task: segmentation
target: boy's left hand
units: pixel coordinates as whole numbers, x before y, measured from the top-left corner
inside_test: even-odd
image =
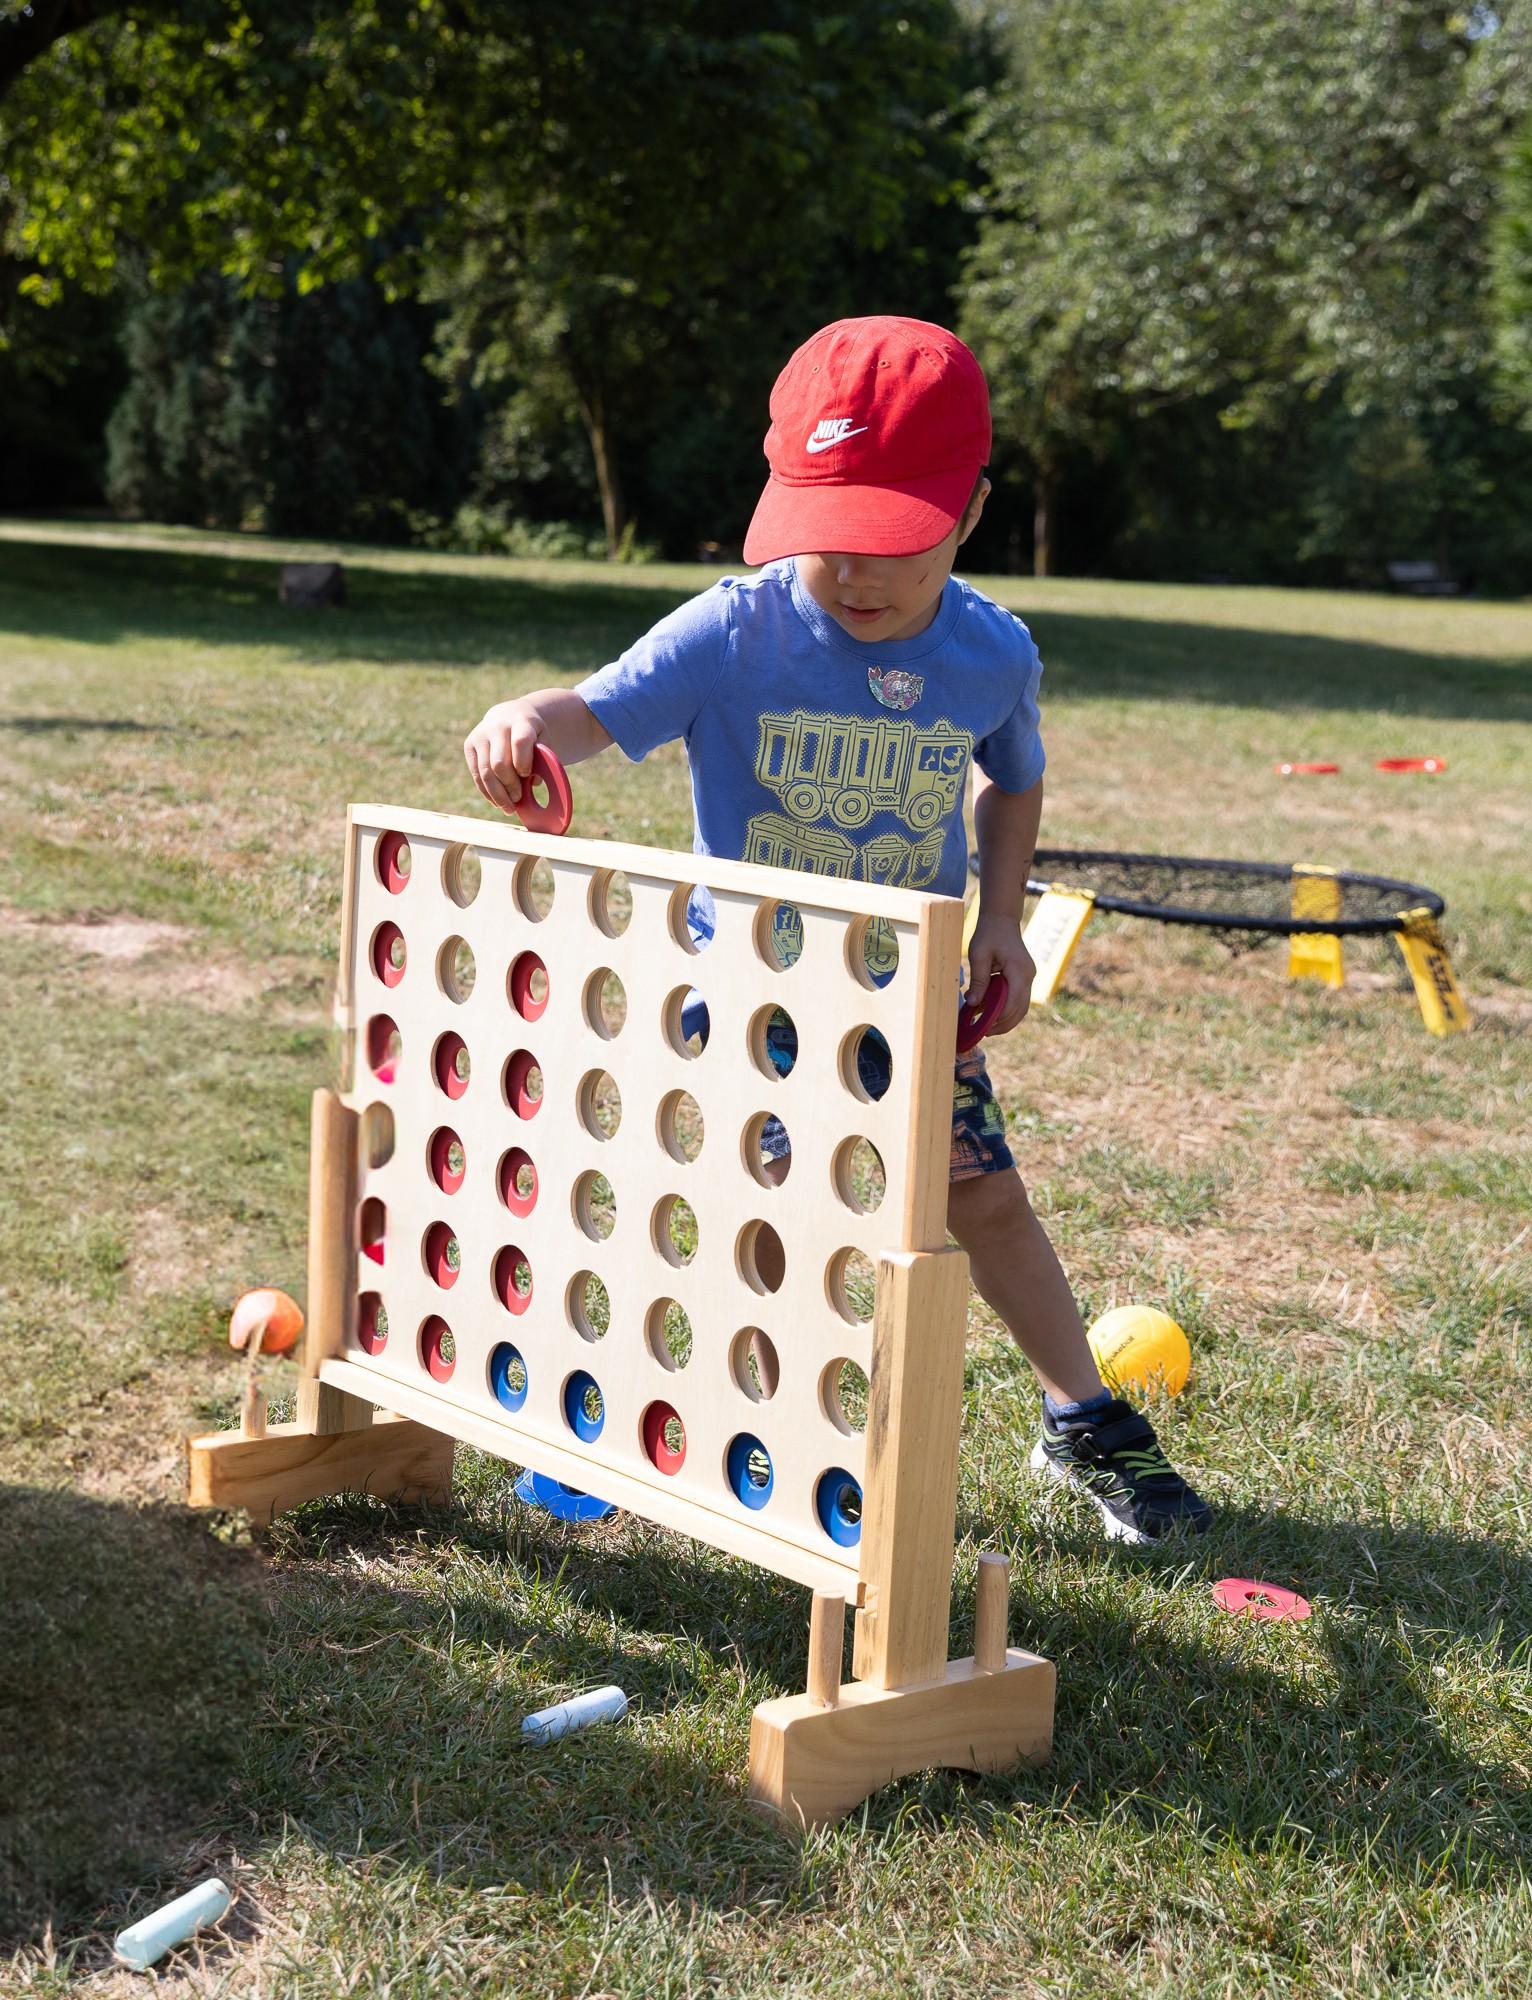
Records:
[[[1036,967],[1022,939],[1018,922],[1001,918],[985,919],[981,914],[968,950],[969,984],[965,998],[980,1001],[992,976],[997,972],[1005,977],[1009,990],[1008,1004],[989,1031],[991,1035],[1006,1033],[1021,1023],[1029,1009]]]

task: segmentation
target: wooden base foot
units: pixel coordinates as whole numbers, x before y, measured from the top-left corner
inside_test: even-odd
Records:
[[[263,1437],[246,1437],[232,1430],[188,1438],[189,1501],[192,1506],[245,1509],[259,1522],[310,1499],[356,1490],[387,1498],[444,1500],[450,1492],[454,1440],[421,1424],[379,1412],[378,1420],[363,1428],[317,1434],[296,1423],[269,1425]]]
[[[1050,1662],[1012,1648],[997,1671],[981,1672],[970,1658],[949,1662],[943,1680],[892,1690],[856,1681],[841,1687],[837,1706],[828,1708],[808,1694],[762,1702],[753,1713],[750,1744],[750,1797],[804,1828],[841,1818],[883,1785],[925,1768],[952,1767],[995,1772],[1019,1762],[1042,1763],[1051,1746],[1056,1671]]]

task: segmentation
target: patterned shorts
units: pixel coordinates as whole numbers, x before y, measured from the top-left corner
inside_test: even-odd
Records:
[[[964,1181],[1014,1167],[1015,1162],[1005,1137],[1005,1115],[995,1096],[981,1047],[958,1057],[955,1064],[949,1181]],[[887,1092],[892,1078],[888,1044],[875,1029],[868,1029],[857,1051],[858,1072],[863,1089],[876,1101]],[[766,1045],[774,1067],[785,1076],[792,1069],[797,1056],[797,1036],[785,1016],[778,1013],[767,1026]],[[779,1119],[768,1118],[761,1137],[762,1153],[771,1158],[785,1158],[790,1152],[789,1137]]]

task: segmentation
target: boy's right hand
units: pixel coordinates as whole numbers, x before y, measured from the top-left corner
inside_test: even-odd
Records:
[[[492,706],[464,741],[464,756],[477,789],[489,803],[508,814],[513,812],[522,796],[523,784],[531,770],[534,750],[544,734],[543,718],[532,701],[512,700]]]

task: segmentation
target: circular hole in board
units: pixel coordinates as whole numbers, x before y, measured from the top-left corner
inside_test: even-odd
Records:
[[[862,917],[855,920],[847,927],[845,949],[847,967],[858,983],[870,990],[877,990],[889,984],[897,973],[900,955],[897,933],[887,918]]]
[[[395,1080],[402,1057],[402,1037],[395,1021],[387,1014],[376,1014],[369,1019],[365,1033],[366,1055],[369,1068],[380,1083],[390,1084]]]
[[[361,1205],[359,1221],[359,1247],[362,1256],[380,1267],[384,1263],[387,1222],[385,1203],[378,1197],[368,1197]]]
[[[599,1437],[605,1421],[604,1399],[598,1383],[590,1373],[584,1370],[574,1370],[565,1381],[562,1402],[566,1422],[582,1442],[592,1442]]]
[[[524,1217],[531,1213],[536,1204],[538,1193],[538,1180],[535,1166],[529,1154],[521,1147],[512,1147],[502,1155],[497,1172],[497,1184],[502,1202],[513,1215]]]
[[[772,901],[760,904],[752,929],[755,948],[759,957],[772,971],[783,972],[795,966],[802,955],[804,944],[804,929],[801,911],[789,902]]]
[[[473,991],[476,977],[476,966],[472,949],[463,937],[451,935],[443,943],[437,955],[437,974],[440,987],[449,999],[460,1004],[466,1001]]]
[[[374,1291],[361,1294],[358,1302],[357,1335],[359,1345],[367,1355],[376,1355],[382,1351],[388,1338],[388,1316],[380,1295]]]
[[[736,1241],[736,1262],[745,1281],[758,1293],[774,1293],[780,1289],[785,1272],[785,1255],[780,1237],[768,1222],[756,1220],[746,1223]]]
[[[390,894],[400,894],[408,884],[412,862],[412,856],[407,838],[399,832],[386,832],[379,838],[375,852],[376,867],[380,882]]]
[[[846,1436],[860,1434],[865,1430],[867,1411],[868,1379],[864,1370],[855,1362],[843,1358],[831,1361],[822,1373],[820,1381],[820,1402],[830,1421]]]
[[[622,1112],[621,1097],[614,1079],[606,1071],[590,1071],[582,1078],[577,1095],[577,1108],[582,1123],[593,1138],[604,1141],[614,1136],[620,1125]]]
[[[427,1273],[438,1286],[444,1289],[450,1288],[456,1283],[461,1270],[461,1246],[450,1225],[438,1220],[429,1226],[422,1240],[422,1260]]]
[[[428,1165],[430,1177],[441,1192],[449,1195],[457,1192],[465,1179],[467,1161],[465,1149],[459,1136],[451,1127],[441,1126],[432,1133],[428,1148]]]
[[[590,1270],[576,1271],[569,1285],[566,1296],[566,1308],[570,1322],[583,1339],[593,1342],[603,1339],[610,1327],[610,1298],[603,1281]]]
[[[445,1320],[435,1314],[424,1319],[419,1332],[418,1347],[421,1361],[434,1380],[445,1382],[451,1377],[455,1364],[455,1343],[452,1331]]]
[[[624,872],[619,869],[598,871],[592,878],[589,896],[590,914],[598,929],[611,938],[621,937],[629,927],[632,914],[632,897],[630,884]]]
[[[525,1362],[519,1350],[512,1343],[502,1342],[495,1346],[490,1355],[488,1365],[489,1386],[498,1404],[511,1413],[520,1410],[527,1399],[529,1380]]]
[[[704,1123],[700,1108],[689,1092],[678,1090],[669,1093],[661,1100],[657,1116],[657,1131],[661,1143],[672,1159],[683,1164],[693,1163],[700,1155],[704,1138]]]
[[[517,1246],[505,1246],[496,1254],[492,1269],[492,1281],[496,1296],[506,1311],[518,1317],[531,1305],[533,1293],[533,1278],[531,1266],[524,1252]]]
[[[507,1060],[502,1075],[502,1087],[505,1100],[517,1117],[527,1120],[535,1116],[544,1101],[544,1077],[537,1060],[529,1051],[522,1049],[514,1052]]]
[[[458,907],[467,908],[474,902],[479,893],[482,881],[482,864],[478,851],[464,843],[452,843],[445,849],[442,860],[442,883],[446,893]]]
[[[550,995],[549,981],[544,961],[536,952],[524,951],[512,962],[507,977],[507,993],[511,1004],[519,1015],[529,1023],[538,1020],[546,1010]]]
[[[658,1299],[650,1308],[646,1318],[646,1338],[651,1352],[664,1369],[674,1371],[684,1368],[691,1357],[693,1346],[693,1335],[689,1317],[674,1299]]]
[[[553,870],[546,858],[527,856],[517,864],[512,881],[512,897],[522,915],[533,923],[543,921],[552,909],[555,897],[555,879]]]
[[[645,1454],[658,1471],[667,1476],[674,1476],[684,1464],[686,1448],[685,1429],[678,1414],[670,1404],[662,1401],[654,1401],[645,1409],[640,1426],[641,1443]]]
[[[590,1171],[581,1175],[575,1184],[572,1197],[576,1222],[583,1233],[593,1241],[606,1241],[612,1235],[616,1221],[615,1194],[606,1176],[598,1172]]]
[[[826,1291],[832,1305],[842,1318],[855,1325],[865,1324],[874,1317],[876,1290],[876,1272],[871,1260],[861,1251],[846,1247],[832,1257],[826,1271]]]
[[[396,987],[403,979],[407,964],[407,949],[403,933],[399,926],[391,921],[385,921],[377,926],[373,934],[370,947],[371,964],[375,975],[384,986],[390,988]]]
[[[585,1016],[593,1031],[606,1040],[614,1039],[623,1027],[627,1014],[627,997],[622,981],[615,972],[603,967],[592,973],[585,984],[583,1004]]]
[[[681,884],[673,891],[668,904],[667,919],[670,932],[676,943],[691,956],[706,950],[711,941],[716,924],[716,907],[710,892],[704,887],[693,884]]]
[[[471,1077],[471,1061],[464,1039],[454,1031],[449,1031],[438,1038],[433,1050],[432,1063],[433,1072],[437,1085],[449,1099],[457,1100],[465,1094]]]
[[[761,1440],[752,1433],[739,1433],[731,1440],[725,1453],[725,1472],[727,1481],[736,1498],[751,1511],[764,1508],[771,1496],[774,1486],[774,1471],[769,1454]]]
[[[842,1080],[847,1090],[861,1102],[877,1102],[887,1094],[892,1078],[892,1058],[888,1043],[880,1031],[873,1027],[862,1025],[851,1030],[842,1040],[838,1059]]]
[[[662,1008],[662,1030],[670,1047],[684,1059],[695,1060],[707,1046],[710,1024],[707,1002],[693,986],[678,986],[668,995]]]
[[[378,1103],[366,1107],[361,1115],[358,1127],[358,1146],[360,1163],[363,1169],[383,1167],[392,1157],[395,1149],[395,1124],[392,1110],[384,1104]]]
[[[786,1128],[775,1114],[762,1112],[749,1119],[742,1135],[741,1147],[744,1164],[757,1183],[764,1188],[777,1188],[786,1180],[791,1170],[791,1142]]]
[[[855,1546],[861,1537],[862,1490],[858,1481],[844,1468],[832,1467],[822,1474],[815,1488],[815,1509],[822,1527],[831,1540],[841,1546]]]
[[[886,1196],[886,1174],[882,1158],[876,1148],[864,1137],[852,1136],[844,1140],[837,1149],[832,1164],[832,1178],[837,1194],[846,1207],[860,1214],[876,1213]]]
[[[682,1267],[692,1262],[698,1251],[698,1227],[694,1211],[684,1198],[676,1195],[665,1195],[656,1205],[651,1220],[651,1235],[656,1248],[665,1259],[674,1266]]]
[[[779,1378],[779,1364],[775,1344],[759,1328],[749,1327],[735,1335],[730,1347],[730,1368],[733,1379],[742,1392],[753,1402],[766,1402],[775,1393]]]
[[[750,1055],[757,1070],[772,1081],[779,1081],[790,1075],[798,1059],[799,1043],[796,1026],[790,1015],[779,1006],[769,1005],[758,1010],[752,1018],[747,1032]]]

